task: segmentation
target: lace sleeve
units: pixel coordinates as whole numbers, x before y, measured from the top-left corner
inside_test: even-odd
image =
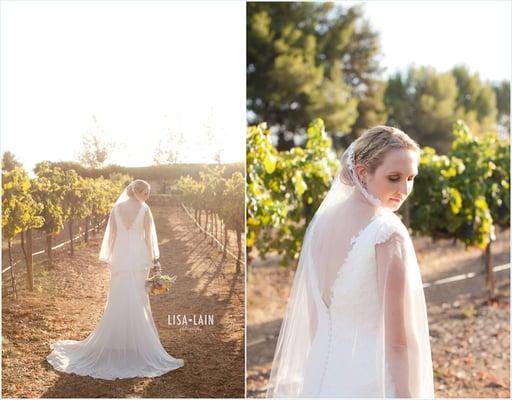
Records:
[[[380,225],[377,230],[375,242],[377,244],[381,244],[389,240],[389,239],[393,233],[404,236],[404,238],[407,234],[407,230],[403,224],[398,217],[392,215],[392,218],[386,218]]]

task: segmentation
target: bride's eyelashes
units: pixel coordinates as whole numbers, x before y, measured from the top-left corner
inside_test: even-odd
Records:
[[[400,177],[398,176],[389,176],[388,179],[389,181],[394,182],[398,182],[400,181]],[[417,176],[413,175],[415,176],[411,176],[406,180],[410,181],[414,181],[414,178]]]

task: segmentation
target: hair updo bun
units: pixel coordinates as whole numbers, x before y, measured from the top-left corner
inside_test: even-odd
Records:
[[[373,174],[379,165],[381,165],[387,152],[392,149],[405,149],[419,152],[420,148],[418,144],[400,129],[383,125],[379,125],[369,129],[365,132],[357,139],[353,142],[354,156],[354,166],[358,164],[364,165],[369,173]],[[342,166],[340,174],[340,178],[341,182],[347,185],[353,186],[354,182],[349,169],[348,147],[344,152],[341,158],[341,162]]]
[[[150,188],[150,187],[149,183],[143,180],[139,179],[132,181],[128,186],[127,185],[126,192],[129,197],[133,197],[135,195],[135,191],[138,193],[142,192],[146,189],[149,194]]]

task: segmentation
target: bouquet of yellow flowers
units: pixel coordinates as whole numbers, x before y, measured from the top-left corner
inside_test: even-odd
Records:
[[[151,295],[157,295],[167,293],[170,289],[172,285],[176,280],[176,276],[162,275],[160,273],[156,273],[156,274],[146,280],[145,285],[146,291]]]
[[[153,266],[150,272],[155,273],[150,278],[146,279],[145,286],[146,291],[151,295],[157,295],[167,293],[170,289],[172,285],[176,280],[176,276],[162,275],[161,272],[161,266],[157,257],[153,261]]]

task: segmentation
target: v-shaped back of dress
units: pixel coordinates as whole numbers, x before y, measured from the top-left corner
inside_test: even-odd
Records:
[[[138,231],[140,232],[143,228],[143,218],[145,206],[144,204],[141,204],[135,214],[135,217],[132,216],[131,224],[130,222],[129,226],[123,219],[121,215],[120,204],[118,204],[114,207],[116,212],[116,220],[117,224],[116,225],[120,227],[122,231],[128,232],[129,231]]]
[[[337,260],[328,258],[336,253],[336,240],[349,241],[347,237],[326,236],[322,252],[314,249],[320,243],[312,244],[312,254],[322,257],[324,264],[310,261],[310,266],[316,267],[306,272],[313,303],[318,312],[316,321],[312,329],[312,342],[307,361],[307,372],[302,395],[310,397],[339,397],[341,392],[349,397],[357,397],[358,393],[373,397],[379,394],[379,377],[372,372],[380,358],[377,345],[379,337],[379,323],[381,319],[381,306],[378,291],[377,268],[375,257],[375,245],[379,240],[383,231],[398,229],[395,215],[386,212],[375,214],[350,240],[347,252]],[[335,276],[329,288],[329,304],[325,303],[322,293],[323,286],[318,286],[316,275],[322,265],[337,267]],[[387,394],[393,397],[394,386],[388,372],[388,366],[384,365]],[[343,222],[338,230],[342,231]]]
[[[117,230],[112,257],[112,270],[123,271],[128,271],[146,269],[150,268],[151,260],[152,262],[148,243],[145,237],[144,222],[144,215],[147,207],[146,203],[142,203],[131,223],[128,227],[122,217],[119,208],[120,204],[114,206],[114,214],[116,221]]]
[[[433,383],[426,311],[421,278],[412,241],[406,227],[392,211],[383,207],[373,208],[369,204],[357,203],[357,195],[352,198],[344,196],[343,190],[336,192],[336,182],[307,228],[277,345],[267,395],[274,397],[351,397],[396,397],[397,393],[410,392],[421,398],[433,398]],[[405,363],[401,353],[394,357],[396,346],[403,347],[404,329],[407,342],[407,355]],[[410,372],[403,373],[404,363]],[[397,289],[397,285],[402,285],[404,289]]]
[[[319,300],[325,308],[329,308],[332,302],[333,294],[342,274],[351,267],[352,260],[360,242],[364,242],[372,224],[381,214],[380,212],[355,215],[347,212],[348,207],[341,204],[328,210],[319,217],[323,220],[318,222],[317,226],[322,225],[321,232],[311,232],[311,236],[314,237],[309,249],[304,249],[305,253],[309,255],[309,264],[312,269],[312,275],[315,282],[320,299]]]

